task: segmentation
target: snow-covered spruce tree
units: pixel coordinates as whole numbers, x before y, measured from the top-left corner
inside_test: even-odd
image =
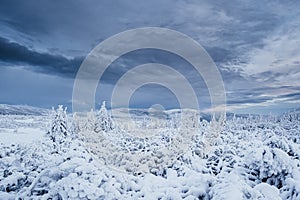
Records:
[[[87,112],[87,116],[86,121],[83,127],[82,128],[83,130],[88,131],[94,131],[95,127],[96,120],[95,113],[93,109],[92,108],[90,112]]]
[[[187,122],[188,120],[188,124],[187,124],[189,128],[194,128],[198,129],[199,127],[200,118],[199,114],[195,111],[193,111],[190,113],[189,114]]]
[[[207,132],[204,134],[205,138],[206,147],[211,148],[209,147],[216,146],[216,139],[218,138],[219,134],[223,128],[224,125],[222,119],[219,119],[219,121],[217,121],[214,114],[213,114],[212,118],[209,124],[209,128]],[[222,115],[221,117],[223,117]]]
[[[94,131],[97,132],[97,133],[102,131],[107,132],[111,130],[113,130],[114,127],[113,122],[110,115],[109,115],[105,105],[105,101],[103,101],[100,109],[96,114],[95,128]]]
[[[169,127],[172,129],[176,129],[180,127],[181,123],[180,124],[181,118],[181,116],[177,113],[176,113],[172,115],[171,116],[169,124]]]
[[[60,144],[64,142],[66,137],[68,136],[67,123],[67,115],[66,113],[67,107],[63,108],[63,105],[59,105],[56,111],[53,112],[52,117],[51,129],[48,132],[48,134],[53,142]]]
[[[81,127],[80,129],[80,125],[78,117],[76,111],[73,115],[72,119],[72,123],[70,129],[71,138],[73,138],[73,139],[78,137],[78,132],[79,134]]]

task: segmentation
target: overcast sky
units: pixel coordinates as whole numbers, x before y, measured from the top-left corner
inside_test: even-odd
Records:
[[[227,110],[242,113],[279,113],[300,106],[300,1],[259,0],[205,1],[158,0],[148,1],[133,0],[117,1],[35,1],[31,0],[23,1],[1,0],[0,8],[0,103],[15,104],[24,104],[49,108],[58,104],[71,105],[74,79],[82,61],[95,46],[110,36],[129,29],[151,26],[169,28],[186,34],[201,44],[207,51],[215,62],[220,71],[225,84],[227,99]],[[129,69],[136,65],[151,62],[161,63],[172,66],[180,71],[192,82],[199,79],[181,59],[169,53],[152,50],[141,50],[124,56],[116,61],[109,69],[102,78],[98,89],[96,101],[100,104],[101,100],[108,100],[112,89],[117,80]],[[174,95],[164,87],[150,85],[141,88],[133,95],[131,106],[147,108],[154,104],[160,104],[167,108],[175,108],[178,104]],[[207,90],[200,84],[197,95],[202,100],[201,109],[207,108]]]

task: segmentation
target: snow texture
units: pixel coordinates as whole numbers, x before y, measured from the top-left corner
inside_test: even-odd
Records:
[[[0,199],[168,199],[270,199],[274,200],[279,199],[300,200],[300,116],[298,112],[292,112],[279,116],[239,118],[235,117],[225,122],[222,131],[212,143],[206,137],[211,128],[211,123],[200,119],[192,131],[196,131],[186,152],[163,165],[155,165],[163,158],[157,153],[157,149],[168,144],[172,140],[176,127],[170,122],[161,122],[153,127],[159,133],[150,139],[133,137],[125,131],[114,126],[108,111],[102,107],[96,114],[92,111],[84,121],[76,115],[68,116],[65,109],[61,106],[49,116],[40,116],[4,115],[0,116],[0,140],[1,144],[0,163]],[[148,168],[138,174],[129,163],[122,165],[123,159],[116,157],[113,163],[108,164],[99,157],[99,152],[91,152],[86,143],[89,138],[96,145],[100,145],[101,141],[113,141],[115,145],[119,147],[119,157],[122,152],[138,153],[148,158]],[[118,166],[130,166],[131,170],[123,171],[113,170],[112,165],[118,170]],[[101,154],[116,155],[107,146],[107,151],[100,147]],[[143,118],[141,127],[146,126],[148,121]],[[79,133],[91,134],[83,139]],[[22,135],[23,140],[15,140]],[[98,140],[102,137],[108,139]],[[171,116],[169,119],[174,122]]]

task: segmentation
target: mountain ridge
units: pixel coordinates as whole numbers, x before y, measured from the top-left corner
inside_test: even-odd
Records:
[[[49,114],[50,110],[50,109],[35,107],[27,105],[16,105],[4,104],[0,104],[0,115],[45,115]]]

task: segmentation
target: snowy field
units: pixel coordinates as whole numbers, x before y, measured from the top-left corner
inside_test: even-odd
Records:
[[[5,144],[28,144],[34,141],[41,140],[45,139],[44,138],[43,136],[47,130],[45,122],[46,121],[45,117],[39,116],[35,116],[13,115],[0,115],[0,143]]]
[[[108,155],[114,153],[102,147],[95,157],[88,145],[92,141],[86,142],[92,137],[84,138],[83,135],[101,136],[112,139],[117,145],[121,145],[120,155],[126,151],[130,153],[147,149],[153,155],[159,145],[166,145],[169,140],[163,140],[171,136],[176,128],[172,123],[151,124],[163,137],[157,136],[154,142],[147,146],[139,140],[133,137],[130,141],[130,147],[137,143],[139,148],[126,150],[127,146],[122,143],[122,139],[126,138],[126,128],[118,129],[110,125],[110,118],[104,113],[98,113],[84,121],[73,116],[64,117],[64,112],[59,110],[49,116],[29,115],[0,115],[0,141],[1,145],[0,164],[0,199],[146,199],[263,199],[267,200],[286,199],[300,199],[300,115],[297,111],[278,116],[266,117],[250,116],[246,118],[233,117],[227,120],[221,133],[211,144],[207,145],[205,138],[210,129],[211,124],[205,120],[197,121],[196,132],[186,152],[177,157],[166,165],[148,165],[148,172],[134,173],[134,171],[122,171],[114,170],[99,159],[99,152]],[[94,144],[100,146],[99,141],[95,139]],[[114,165],[118,165],[120,161],[115,160]],[[140,128],[146,126],[144,121]]]

